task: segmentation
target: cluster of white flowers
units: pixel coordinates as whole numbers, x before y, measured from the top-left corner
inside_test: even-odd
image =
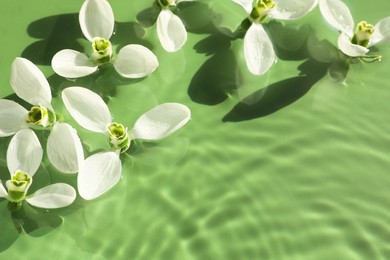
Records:
[[[133,139],[152,140],[159,140],[172,134],[187,123],[191,116],[190,110],[184,105],[176,103],[163,103],[149,110],[138,119],[132,129],[113,121],[109,108],[99,95],[88,89],[79,86],[69,87],[62,91],[62,100],[69,113],[80,126],[92,132],[106,134],[112,150],[96,153],[85,158],[82,143],[76,131],[71,125],[59,121],[51,102],[52,98],[50,86],[43,73],[29,60],[17,57],[12,64],[11,75],[11,85],[16,95],[31,105],[30,111],[12,100],[0,99],[0,137],[12,136],[7,152],[7,164],[11,178],[5,182],[5,187],[0,183],[0,196],[7,199],[16,206],[20,206],[24,200],[37,207],[46,208],[57,208],[69,205],[76,199],[76,189],[65,183],[55,183],[40,189],[31,195],[27,194],[32,182],[34,174],[38,171],[43,155],[43,150],[34,131],[28,128],[40,127],[50,130],[46,148],[49,161],[58,170],[65,173],[77,173],[77,191],[84,200],[92,200],[102,195],[114,186],[120,180],[122,168],[120,154],[127,151]],[[248,15],[251,23],[245,34],[243,43],[245,60],[250,72],[258,76],[266,73],[275,62],[276,56],[271,40],[262,24],[270,19],[291,20],[300,18],[309,13],[318,5],[322,15],[329,24],[340,32],[338,46],[341,52],[352,58],[356,57],[373,61],[379,60],[381,56],[368,56],[369,47],[379,43],[390,41],[390,17],[382,19],[374,26],[364,21],[357,24],[356,29],[349,8],[340,0],[231,0],[244,8]],[[84,35],[91,43],[91,51],[89,55],[68,49],[62,50],[55,54],[52,60],[52,68],[58,75],[68,78],[84,77],[93,73],[100,67],[111,63],[119,75],[126,78],[142,78],[152,73],[159,65],[157,58],[148,48],[137,44],[125,45],[114,58],[110,38],[113,33],[115,20],[112,8],[107,0],[84,0],[79,15],[79,24]],[[176,14],[176,5],[189,0],[157,0],[161,10],[157,18],[157,34],[163,48],[169,52],[174,52],[182,48],[187,39],[187,32],[184,24]]]
[[[244,38],[244,54],[247,66],[250,72],[256,75],[261,75],[267,72],[274,63],[276,58],[272,43],[262,25],[268,19],[293,20],[303,17],[314,9],[318,4],[323,17],[331,26],[341,32],[338,41],[338,47],[342,53],[350,57],[359,57],[363,60],[368,59],[379,60],[381,56],[367,56],[368,48],[381,42],[386,42],[390,41],[390,16],[381,20],[374,26],[364,21],[359,23],[353,32],[354,24],[349,8],[340,0],[299,0],[295,1],[283,0],[231,0],[243,7],[248,14],[252,24],[247,31]]]
[[[76,190],[67,183],[55,183],[40,189],[30,195],[26,194],[43,159],[43,150],[34,131],[28,128],[42,128],[50,130],[46,150],[49,161],[58,170],[65,173],[78,173],[77,186],[80,196],[87,200],[95,199],[111,189],[121,178],[121,165],[120,154],[129,149],[132,139],[141,139],[150,141],[159,140],[172,134],[188,122],[191,116],[190,110],[184,105],[176,103],[163,103],[148,111],[139,118],[131,130],[121,124],[114,122],[107,106],[101,97],[92,91],[78,86],[66,88],[62,93],[63,102],[71,115],[81,126],[90,131],[107,134],[112,148],[111,151],[96,153],[85,159],[82,143],[76,131],[71,125],[59,121],[51,102],[52,98],[51,89],[45,76],[31,61],[19,57],[14,60],[11,70],[11,85],[16,95],[33,106],[28,110],[12,100],[0,99],[0,136],[4,137],[14,135],[9,144],[7,152],[7,164],[11,177],[5,183],[5,187],[0,183],[0,197],[8,199],[17,210],[24,200],[34,206],[48,209],[69,206],[76,198]],[[66,49],[55,54],[52,60],[52,68],[58,74],[67,78],[76,78],[89,75],[97,71],[99,66],[111,63],[120,75],[127,78],[142,78],[153,72],[159,65],[156,56],[144,46],[133,44],[123,47],[114,59],[112,55],[112,47],[109,39],[113,33],[114,17],[112,9],[107,0],[85,0],[78,16],[83,35],[92,43],[92,53],[88,55],[72,50]]]

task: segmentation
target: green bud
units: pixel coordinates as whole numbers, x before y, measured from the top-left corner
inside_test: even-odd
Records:
[[[120,149],[122,153],[126,151],[130,146],[131,139],[130,139],[128,134],[127,131],[127,127],[125,127],[121,124],[119,124],[114,122],[107,126],[109,137],[111,147],[115,148],[116,149]]]
[[[176,0],[158,0],[159,5],[164,8],[166,8],[171,7],[176,5]]]
[[[253,22],[261,22],[268,17],[268,16],[271,11],[276,5],[273,0],[257,0],[250,14],[250,17]]]
[[[20,171],[16,171],[12,176],[11,180],[6,181],[6,186],[8,190],[8,194],[10,202],[19,202],[24,200],[26,196],[27,191],[30,186],[32,182],[32,178],[27,173]]]
[[[354,44],[361,45],[359,46],[367,47],[372,35],[373,34],[375,30],[373,25],[371,24],[369,24],[365,21],[361,21],[363,22],[358,23],[353,37],[351,41]]]
[[[92,45],[93,51],[92,55],[93,59],[99,63],[106,63],[110,61],[112,56],[112,47],[110,41],[103,38],[98,37],[94,37],[93,40]]]
[[[55,113],[46,108],[41,105],[37,105],[39,106],[33,106],[28,113],[26,121],[27,123],[35,125],[40,125],[44,127],[46,127],[52,125],[56,122],[56,117]]]

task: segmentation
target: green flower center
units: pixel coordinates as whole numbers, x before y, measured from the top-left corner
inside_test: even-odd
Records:
[[[161,7],[166,8],[171,7],[176,5],[176,0],[158,0],[158,4],[159,3]]]
[[[47,127],[54,124],[56,121],[56,117],[55,113],[39,104],[38,106],[33,106],[28,113],[26,121],[27,123],[35,125],[40,125],[44,127]]]
[[[6,186],[8,190],[8,195],[11,202],[19,202],[25,199],[27,191],[30,186],[32,182],[32,178],[28,175],[30,174],[20,171],[16,171],[12,176],[11,180],[6,181]]]
[[[92,56],[95,61],[102,64],[102,63],[106,63],[110,61],[112,56],[112,46],[109,40],[103,39],[105,38],[96,37],[94,38],[93,39],[92,45],[93,51]]]
[[[250,17],[253,22],[261,22],[268,17],[269,14],[276,5],[273,0],[257,0],[250,14]]]
[[[107,128],[108,129],[109,139],[111,147],[115,148],[116,149],[120,149],[122,153],[126,151],[127,151],[130,146],[131,140],[127,132],[127,128],[120,124],[114,122],[110,124],[109,124]]]
[[[359,46],[367,47],[373,33],[374,33],[375,29],[373,25],[366,22],[367,21],[363,21],[359,23],[358,23],[353,37],[351,41],[354,44],[361,45]]]

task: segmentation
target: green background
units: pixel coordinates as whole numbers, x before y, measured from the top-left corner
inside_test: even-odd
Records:
[[[158,56],[160,67],[146,79],[124,80],[109,68],[92,76],[73,81],[56,76],[50,66],[51,57],[62,48],[81,50],[89,46],[78,26],[78,13],[83,1],[23,0],[2,0],[0,68],[0,97],[20,101],[13,93],[9,80],[11,63],[15,57],[27,57],[44,72],[52,88],[54,109],[78,130],[85,146],[86,156],[109,147],[105,136],[83,130],[71,119],[58,95],[64,87],[81,86],[93,89],[105,99],[115,120],[131,128],[136,119],[158,103],[177,102],[187,105],[192,110],[192,119],[184,128],[165,140],[154,143],[136,143],[121,157],[123,165],[123,179],[109,192],[96,200],[87,202],[78,197],[73,205],[65,209],[47,210],[36,209],[26,204],[19,212],[12,213],[7,210],[7,201],[0,200],[0,259],[39,259],[348,259],[390,259],[389,167],[390,163],[389,84],[390,46],[383,45],[372,49],[384,56],[382,62],[370,64],[353,64],[348,68],[344,62],[323,63],[333,52],[318,49],[320,40],[328,40],[328,45],[336,45],[338,33],[325,23],[318,8],[300,20],[287,22],[270,22],[265,26],[274,44],[278,59],[268,73],[260,77],[251,75],[246,68],[242,48],[242,39],[231,39],[229,31],[236,29],[246,16],[241,7],[228,0],[214,0],[183,4],[180,13],[189,31],[188,40],[182,50],[175,53],[166,53],[159,44],[148,8],[153,7],[153,1],[110,0],[116,19],[115,35],[111,38],[115,51],[128,44],[135,43],[148,47]],[[389,14],[390,2],[386,0],[360,1],[346,0],[356,22],[364,20],[374,24]],[[65,182],[76,185],[76,175],[67,175],[55,171],[46,158],[34,178],[31,192],[53,182]],[[0,178],[3,182],[9,178],[5,159],[10,137],[0,139]],[[48,131],[36,131],[44,146]]]

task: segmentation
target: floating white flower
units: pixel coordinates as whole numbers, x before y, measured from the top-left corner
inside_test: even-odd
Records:
[[[77,181],[79,194],[83,199],[90,200],[99,197],[115,185],[119,180],[121,176],[121,163],[119,155],[128,149],[132,139],[155,140],[159,140],[168,136],[176,131],[188,122],[190,118],[190,111],[186,106],[176,103],[165,103],[157,106],[142,115],[136,122],[134,126],[131,130],[119,123],[113,122],[109,109],[99,95],[87,89],[80,87],[68,87],[62,93],[62,99],[69,112],[76,121],[85,129],[95,132],[107,134],[111,146],[114,151],[101,152],[93,155],[86,159],[80,168]]]
[[[71,204],[76,199],[76,191],[70,185],[63,183],[52,184],[36,191],[36,192],[31,195],[27,195],[28,190],[32,182],[32,178],[41,164],[43,153],[43,151],[38,139],[34,132],[30,129],[23,129],[16,133],[11,140],[7,152],[7,165],[12,178],[5,183],[7,190],[3,186],[0,180],[0,197],[6,198],[18,208],[25,199],[30,204],[37,207],[49,209],[65,207]]]
[[[390,41],[390,17],[387,17],[381,20],[374,26],[364,21],[358,23],[354,32],[354,22],[350,11],[347,5],[340,0],[320,0],[319,3],[320,10],[324,18],[331,26],[340,31],[340,35],[338,39],[338,48],[345,54],[350,57],[360,57],[364,60],[373,61],[380,60],[381,57],[377,55],[371,56],[365,55],[369,52],[368,48],[376,44]]]
[[[14,101],[4,99],[0,99],[0,137],[10,136],[23,129],[30,127],[40,126],[51,130],[47,143],[47,151],[48,157],[53,166],[59,170],[66,173],[74,173],[78,171],[79,165],[84,159],[82,144],[75,130],[69,125],[65,123],[58,123],[56,119],[56,115],[51,104],[52,96],[50,86],[42,72],[32,63],[28,60],[24,58],[17,58],[12,62],[11,75],[11,84],[13,89],[17,96],[31,104],[32,108],[29,111]]]
[[[186,29],[183,23],[180,18],[171,11],[171,9],[181,2],[190,1],[194,0],[157,0],[162,9],[157,18],[157,33],[161,44],[164,49],[169,52],[173,52],[177,51],[182,48],[185,43],[187,39],[187,34]]]
[[[268,18],[283,20],[292,20],[302,17],[311,11],[317,4],[317,0],[298,0],[294,1],[290,0],[231,0],[241,6],[242,6],[249,15],[249,19],[253,22],[244,36],[244,56],[249,70],[252,74],[261,75],[268,71],[269,69],[275,61],[275,54],[272,43],[269,37],[261,23]]]
[[[117,72],[122,76],[128,78],[139,78],[147,76],[155,70],[159,64],[156,56],[147,48],[141,45],[135,44],[127,45],[120,50],[116,58],[112,58],[112,47],[109,40],[113,33],[114,25],[114,16],[112,8],[107,0],[86,0],[82,6],[79,15],[79,21],[83,34],[92,44],[92,54],[88,57],[87,55],[74,50],[66,49],[62,50],[55,54],[52,60],[52,67],[55,72],[63,77],[72,78],[77,78],[89,75],[97,71],[98,67],[108,63],[112,63]]]

